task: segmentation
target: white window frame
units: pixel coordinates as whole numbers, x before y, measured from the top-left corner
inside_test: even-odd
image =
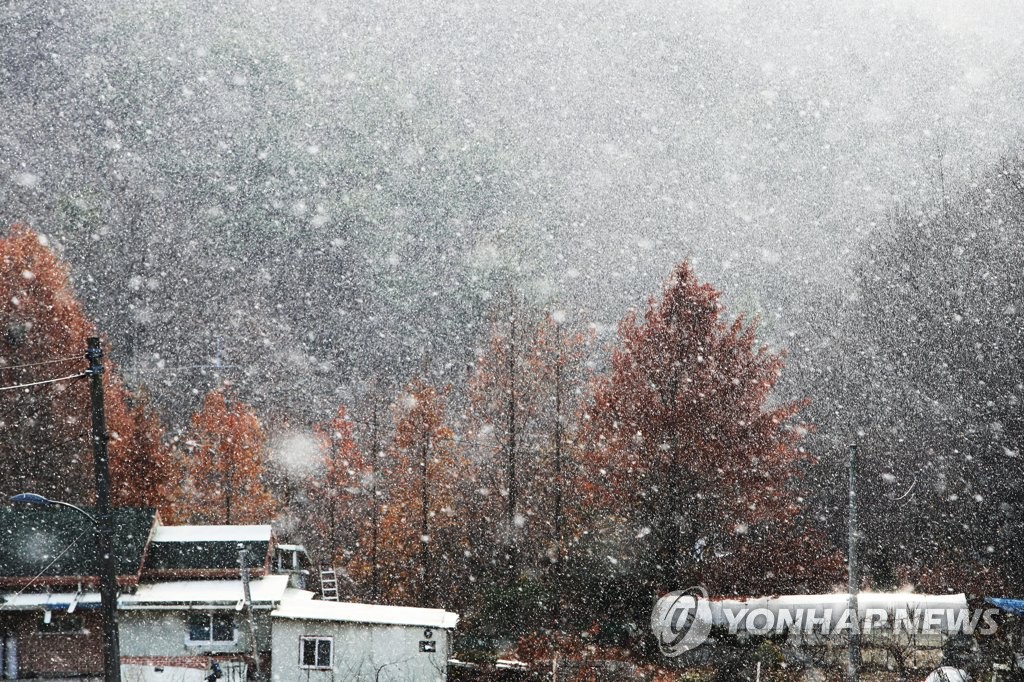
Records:
[[[212,647],[234,645],[238,643],[238,628],[233,613],[220,611],[209,611],[189,610],[186,616],[186,627],[185,640],[187,645]],[[226,616],[232,620],[232,638],[229,640],[220,640],[212,639],[214,630],[213,623],[213,618],[217,616]],[[199,616],[204,616],[210,621],[210,635],[211,639],[205,640],[193,640],[190,624],[190,619]]]
[[[299,636],[298,662],[301,669],[314,670],[333,670],[334,636],[306,635]],[[325,641],[330,644],[328,666],[315,665],[308,665],[303,663],[304,646],[306,642],[317,642],[314,646],[314,659],[318,650],[320,641]]]

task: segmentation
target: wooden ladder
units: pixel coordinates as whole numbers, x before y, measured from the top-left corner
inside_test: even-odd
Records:
[[[334,568],[332,567],[321,568],[320,573],[320,578],[321,596],[322,600],[338,602],[339,600],[337,576]]]

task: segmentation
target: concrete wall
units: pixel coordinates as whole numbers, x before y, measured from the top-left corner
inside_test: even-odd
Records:
[[[273,623],[272,678],[274,682],[323,682],[341,680],[357,682],[438,682],[446,680],[447,662],[449,655],[449,631],[433,628],[430,639],[436,642],[436,653],[424,653],[419,650],[420,641],[425,640],[424,627],[378,625],[276,618]],[[315,670],[300,667],[300,640],[301,636],[334,637],[333,670]]]
[[[150,656],[177,657],[219,653],[251,653],[243,614],[231,609],[217,611],[221,613],[229,613],[234,615],[236,642],[205,645],[188,643],[188,619],[190,611],[184,608],[172,610],[119,610],[121,656],[142,657]],[[255,611],[256,635],[259,651],[270,650],[269,611]],[[200,613],[208,613],[210,610],[196,609]]]

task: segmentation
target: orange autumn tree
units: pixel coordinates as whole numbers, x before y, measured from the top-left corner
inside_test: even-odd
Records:
[[[0,244],[0,386],[25,384],[77,374],[85,368],[84,352],[87,338],[97,333],[71,290],[67,268],[49,247],[47,238],[23,226],[14,226]],[[0,492],[7,494],[32,491],[66,501],[87,505],[94,504],[95,496],[90,431],[90,403],[87,379],[80,378],[20,390],[0,392],[0,472]],[[107,354],[104,380],[113,505],[163,506],[165,499],[159,481],[166,480],[169,461],[161,444],[163,428],[150,410],[130,407],[130,397]]]
[[[387,499],[381,510],[380,536],[381,588],[385,601],[437,607],[450,602],[459,563],[464,549],[460,541],[453,490],[463,466],[456,451],[453,432],[447,421],[445,401],[447,390],[439,390],[421,379],[414,379],[406,388],[394,410],[394,436],[387,450]],[[365,577],[369,571],[363,556],[358,574]]]
[[[356,571],[361,571],[363,596],[374,604],[381,599],[381,577],[383,573],[380,558],[381,549],[382,499],[385,487],[382,472],[384,429],[381,418],[385,405],[379,393],[373,393],[368,400],[369,421],[363,423],[361,435],[367,457],[364,464],[360,503],[358,513],[362,515],[356,547],[349,564]]]
[[[199,411],[192,416],[188,444],[193,448],[187,464],[187,484],[177,510],[178,516],[192,523],[225,524],[245,524],[270,523],[275,511],[275,502],[266,487],[265,460],[266,436],[261,424],[251,407],[235,398],[227,389],[222,387],[207,394]]]
[[[131,401],[129,416],[134,426],[131,430],[116,437],[118,455],[111,458],[111,475],[113,483],[112,498],[115,506],[148,506],[158,508],[165,523],[174,520],[173,507],[179,494],[183,473],[169,446],[165,441],[165,428],[148,396],[144,393]]]
[[[310,502],[311,517],[308,524],[310,546],[321,558],[322,564],[343,564],[358,547],[361,534],[367,530],[372,514],[370,508],[369,466],[355,439],[352,422],[348,417],[345,406],[340,406],[334,419],[316,430],[323,447],[323,471],[311,481]]]
[[[588,376],[585,364],[588,337],[565,324],[565,313],[538,310],[512,295],[494,311],[487,345],[478,355],[469,385],[469,401],[466,414],[468,441],[479,464],[472,473],[473,485],[467,499],[474,509],[467,530],[471,533],[473,550],[484,573],[492,563],[503,581],[514,581],[524,575],[534,575],[538,571],[554,573],[565,556],[565,544],[570,538],[567,498],[573,494],[572,450],[576,441],[576,417]],[[487,491],[484,497],[474,491]]]
[[[646,608],[655,593],[702,583],[714,593],[754,594],[822,589],[841,577],[841,557],[826,548],[819,535],[801,527],[798,491],[793,487],[808,456],[800,445],[803,430],[793,421],[801,403],[771,404],[771,394],[783,368],[783,358],[756,342],[756,326],[740,318],[727,323],[718,290],[700,282],[685,261],[670,276],[659,299],[651,299],[642,318],[630,313],[619,326],[620,345],[612,354],[610,370],[595,383],[581,464],[587,471],[592,504],[605,520],[606,537],[617,535],[619,558],[638,582],[635,597]]]

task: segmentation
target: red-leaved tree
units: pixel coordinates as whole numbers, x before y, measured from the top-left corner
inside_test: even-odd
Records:
[[[85,367],[84,353],[88,336],[97,335],[94,325],[89,321],[71,289],[67,268],[51,249],[45,237],[23,226],[14,226],[0,245],[0,386],[24,385],[79,374]],[[94,505],[95,496],[90,431],[90,401],[87,379],[81,378],[0,392],[0,492],[7,494],[31,491],[78,504]],[[162,507],[167,503],[163,482],[169,479],[170,463],[162,443],[163,429],[155,414],[141,400],[134,406],[108,354],[104,379],[113,504]]]
[[[836,552],[826,550],[818,534],[801,527],[797,485],[801,464],[809,458],[800,446],[803,429],[794,422],[800,403],[771,404],[771,392],[783,369],[783,358],[756,342],[756,325],[743,320],[725,321],[719,291],[699,282],[685,261],[674,270],[658,300],[652,299],[642,318],[630,313],[619,326],[620,344],[612,355],[610,370],[597,381],[588,413],[582,464],[587,470],[590,497],[620,553],[616,560],[629,567],[639,582],[642,596],[701,583],[716,593],[751,594],[824,588],[839,579],[842,564]]]
[[[455,582],[464,549],[461,542],[460,519],[456,516],[454,490],[464,466],[457,453],[453,432],[448,422],[445,401],[446,391],[440,390],[420,379],[414,379],[406,388],[396,405],[394,436],[387,451],[386,500],[382,508],[379,533],[379,555],[382,598],[393,603],[411,603],[424,606],[440,606],[452,603]],[[363,556],[353,567],[353,572],[365,579],[370,576],[372,568]]]
[[[176,511],[178,516],[192,523],[232,524],[270,523],[275,511],[275,503],[266,486],[265,458],[266,436],[259,420],[254,411],[222,387],[206,395],[199,411],[192,416],[188,445],[192,452],[186,456],[188,480]]]
[[[360,537],[369,527],[371,512],[369,466],[355,439],[352,421],[348,418],[346,408],[342,405],[333,419],[317,431],[323,445],[324,453],[323,470],[312,482],[309,504],[312,515],[309,527],[313,547],[324,564],[345,564],[359,548]]]

